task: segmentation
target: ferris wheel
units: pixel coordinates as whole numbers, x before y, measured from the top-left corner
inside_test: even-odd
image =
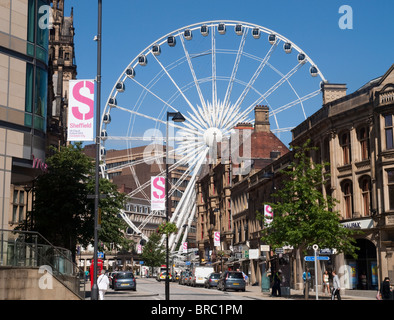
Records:
[[[254,122],[253,111],[256,105],[266,105],[269,109],[271,131],[287,145],[291,140],[291,130],[321,107],[321,83],[326,81],[318,67],[306,53],[290,40],[274,31],[258,25],[244,22],[220,20],[197,23],[180,28],[161,37],[142,50],[125,68],[114,85],[101,116],[101,173],[104,178],[119,169],[130,171],[133,181],[133,189],[128,196],[150,204],[150,176],[145,173],[155,166],[156,175],[165,177],[164,146],[169,149],[169,172],[178,172],[177,179],[170,181],[169,196],[177,195],[179,200],[170,220],[177,225],[179,232],[169,238],[169,247],[173,252],[182,235],[185,240],[196,211],[195,183],[201,168],[206,162],[215,140],[219,142],[229,138],[234,127],[241,122]],[[110,167],[106,165],[106,153],[108,149],[127,150],[128,159]],[[155,216],[163,216],[163,212],[153,210],[146,216],[146,221],[137,226],[122,212],[122,216],[133,230],[145,238],[142,226]],[[168,121],[168,112],[175,113],[180,112],[186,120],[181,123]]]

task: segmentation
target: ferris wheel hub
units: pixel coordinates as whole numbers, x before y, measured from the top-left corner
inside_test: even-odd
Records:
[[[223,137],[222,133],[220,129],[215,127],[211,127],[206,130],[204,134],[204,140],[206,144],[208,147],[212,147],[217,143],[221,142]]]

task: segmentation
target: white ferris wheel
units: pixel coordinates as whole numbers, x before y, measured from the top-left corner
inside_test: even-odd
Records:
[[[129,197],[139,197],[150,203],[150,177],[137,166],[146,163],[156,163],[159,176],[165,177],[166,171],[162,151],[137,158],[133,151],[137,147],[145,146],[145,150],[154,150],[158,146],[169,145],[169,158],[175,159],[169,166],[169,172],[181,172],[178,180],[170,182],[169,195],[180,192],[180,200],[170,220],[177,225],[179,232],[169,238],[169,247],[173,252],[181,236],[186,240],[188,228],[184,231],[183,225],[190,227],[196,211],[195,183],[200,169],[204,164],[212,146],[212,136],[219,140],[228,139],[232,129],[240,122],[254,122],[253,111],[256,105],[267,105],[269,109],[271,130],[287,145],[291,140],[291,130],[321,107],[321,83],[326,81],[318,67],[306,53],[290,40],[274,31],[258,25],[245,22],[220,20],[197,23],[180,28],[161,37],[142,50],[125,68],[114,85],[101,116],[101,173],[103,177],[119,169],[130,170],[134,187]],[[129,160],[110,168],[106,165],[106,152],[110,149],[127,149]],[[144,222],[137,226],[122,212],[122,216],[133,230],[147,240],[142,228]],[[181,112],[186,121],[179,123],[166,120],[167,112]],[[156,215],[164,216],[162,212],[151,211],[145,221]],[[169,138],[166,142],[166,125],[170,128]],[[187,180],[187,188],[179,188]]]

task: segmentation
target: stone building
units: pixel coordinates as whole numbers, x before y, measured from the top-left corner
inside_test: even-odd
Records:
[[[320,150],[312,155],[313,162],[329,161],[330,165],[324,168],[330,173],[330,177],[322,191],[340,201],[335,209],[339,211],[344,227],[362,230],[362,234],[356,236],[356,244],[359,248],[357,260],[344,254],[332,255],[330,263],[321,263],[319,269],[336,269],[345,288],[350,289],[363,289],[376,290],[386,275],[393,279],[394,265],[393,253],[394,241],[394,178],[394,147],[393,126],[394,104],[394,64],[384,75],[369,82],[353,93],[347,95],[345,85],[323,84],[323,107],[293,130],[293,144],[298,145],[307,139],[311,139],[313,144]],[[302,283],[298,277],[297,282]]]
[[[384,75],[369,82],[353,93],[347,94],[346,84],[335,84],[325,83],[322,88],[323,102],[322,108],[292,130],[293,137],[291,145],[300,145],[308,139],[319,149],[310,156],[315,163],[330,162],[324,169],[330,176],[322,190],[323,194],[332,196],[339,201],[335,209],[339,212],[344,227],[358,229],[363,232],[355,237],[356,244],[359,248],[357,259],[344,254],[337,254],[334,248],[323,248],[322,254],[327,254],[331,260],[318,262],[318,281],[321,286],[321,272],[337,270],[344,289],[376,290],[381,281],[387,276],[393,279],[394,211],[394,135],[393,125],[394,103],[394,64]],[[231,176],[230,163],[219,163],[208,168],[201,177],[197,185],[198,222],[197,235],[200,251],[205,253],[206,260],[220,265],[224,259],[224,268],[239,268],[251,276],[251,283],[261,283],[268,268],[273,267],[289,268],[286,286],[297,289],[303,288],[302,273],[307,265],[314,275],[314,263],[304,262],[303,254],[287,255],[293,248],[284,248],[279,252],[272,252],[260,239],[261,223],[256,218],[256,214],[263,211],[264,202],[276,202],[271,193],[280,185],[281,177],[279,170],[289,165],[292,160],[292,152],[284,152],[279,158],[273,159],[261,167],[245,175]],[[213,247],[213,233],[220,229],[221,242],[219,247]],[[220,256],[214,254],[222,250]]]
[[[240,135],[246,135],[251,138],[246,144],[242,138],[243,143],[239,145],[237,150],[231,150],[231,160],[218,157],[216,162],[208,164],[204,167],[196,184],[197,196],[197,237],[200,259],[202,263],[212,263],[219,266],[219,270],[233,266],[235,262],[233,253],[234,248],[238,248],[248,241],[249,219],[243,213],[247,212],[249,200],[245,193],[240,196],[234,196],[234,190],[245,182],[245,177],[262,169],[282,155],[286,154],[289,150],[270,130],[268,118],[268,106],[255,106],[255,124],[241,123],[234,128]],[[220,246],[214,246],[214,232],[220,232]],[[218,149],[225,148],[225,142],[221,142]],[[246,190],[243,186],[239,190]],[[239,155],[239,161],[235,160]]]
[[[77,73],[77,68],[75,60],[74,39],[75,33],[73,23],[73,8],[71,8],[70,16],[66,17],[64,11],[64,0],[52,0],[52,5],[51,22],[49,32],[48,63],[48,97],[47,120],[47,146],[52,146],[58,148],[67,144],[67,129],[68,85],[68,80],[76,79]]]

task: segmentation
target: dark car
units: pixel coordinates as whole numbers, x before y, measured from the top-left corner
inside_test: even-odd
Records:
[[[185,285],[187,284],[186,282],[187,280],[190,276],[190,272],[188,271],[183,271],[181,274],[180,281],[179,279],[179,284]]]
[[[240,290],[245,291],[246,282],[245,281],[242,272],[234,271],[224,271],[226,272],[222,273],[220,277],[218,282],[217,289],[225,291],[228,289]]]
[[[208,288],[208,289],[212,287],[217,287],[218,281],[220,277],[220,273],[212,273],[210,274],[209,274],[204,283],[204,287]]]
[[[136,280],[133,273],[128,271],[120,271],[118,272],[117,272],[113,275],[112,286],[115,291],[120,290],[131,290],[136,291]]]

